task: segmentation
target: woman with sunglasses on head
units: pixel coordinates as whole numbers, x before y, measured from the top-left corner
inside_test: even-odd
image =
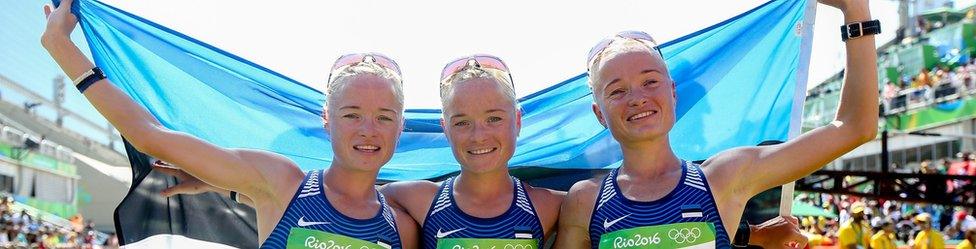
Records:
[[[513,83],[508,68],[501,59],[488,55],[475,55],[451,61],[442,71],[440,89],[443,116],[441,123],[454,155],[461,166],[460,174],[438,183],[427,181],[393,182],[381,189],[393,202],[402,207],[422,226],[421,242],[424,248],[510,248],[541,248],[546,240],[554,231],[559,209],[564,193],[547,189],[529,186],[509,174],[508,163],[513,156],[521,124],[521,112],[515,95]]]
[[[70,40],[69,35],[78,22],[70,10],[72,0],[64,0],[57,9],[45,5],[48,24],[42,38],[43,45],[68,76],[74,78],[79,89],[98,111],[139,151],[182,167],[183,171],[213,186],[241,193],[249,199],[256,212],[258,228],[258,242],[265,248],[284,248],[294,245],[320,247],[333,243],[363,248],[416,248],[416,225],[408,215],[390,207],[374,185],[379,168],[390,160],[403,126],[403,101],[399,70],[391,59],[375,54],[356,54],[342,57],[337,60],[330,76],[326,102],[322,117],[326,131],[330,134],[334,155],[329,169],[304,172],[290,159],[271,152],[247,149],[222,148],[186,134],[166,129],[152,115],[104,77]]]
[[[747,201],[760,192],[801,178],[817,170],[825,164],[875,137],[877,126],[878,96],[874,34],[878,31],[861,27],[879,27],[877,21],[871,21],[867,0],[820,0],[843,11],[848,28],[862,29],[844,36],[847,48],[847,70],[841,102],[835,121],[828,125],[808,132],[782,144],[759,147],[740,147],[721,152],[699,165],[678,158],[672,150],[668,134],[675,122],[675,84],[670,77],[666,63],[650,36],[641,32],[624,32],[600,43],[592,49],[587,62],[594,99],[593,110],[599,122],[608,128],[615,140],[619,142],[624,158],[622,165],[605,177],[579,182],[571,188],[561,211],[557,248],[676,248],[680,247],[729,248],[739,222]]]

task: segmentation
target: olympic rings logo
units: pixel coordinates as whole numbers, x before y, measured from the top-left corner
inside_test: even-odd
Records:
[[[505,244],[503,248],[506,249],[534,249],[536,248],[532,245],[520,244]],[[455,245],[451,248],[454,249],[468,249],[461,245]],[[469,248],[472,249],[481,249],[480,245],[473,245]],[[496,248],[495,246],[487,245],[486,247],[491,246],[488,248]]]
[[[701,237],[701,230],[695,226],[694,228],[690,228],[670,229],[668,233],[668,237],[678,244],[687,243],[692,243]]]

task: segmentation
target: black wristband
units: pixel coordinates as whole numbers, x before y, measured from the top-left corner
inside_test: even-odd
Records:
[[[841,26],[841,33],[842,41],[846,41],[850,39],[861,37],[867,35],[874,35],[882,33],[881,32],[880,20],[872,20],[870,21],[849,23]]]
[[[79,82],[75,87],[82,93],[93,84],[107,77],[102,72],[99,67],[95,67],[90,70],[93,72]]]
[[[736,232],[736,234],[732,241],[732,246],[735,248],[748,248],[749,244],[750,232],[750,226],[746,220],[742,219]]]

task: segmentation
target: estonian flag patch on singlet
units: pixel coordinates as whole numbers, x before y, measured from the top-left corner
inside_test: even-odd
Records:
[[[532,230],[530,228],[522,226],[517,226],[519,227],[515,227],[514,234],[514,238],[517,239],[532,239],[534,234]]]
[[[390,249],[393,247],[390,244],[381,240],[379,242],[378,240],[376,244],[384,248]]]
[[[393,244],[390,239],[386,236],[383,236],[377,240],[376,244],[384,248],[391,249]]]
[[[699,218],[703,217],[703,212],[701,206],[696,204],[690,204],[688,205],[683,205],[681,206],[682,218]]]

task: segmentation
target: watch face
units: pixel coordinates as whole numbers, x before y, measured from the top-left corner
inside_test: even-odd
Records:
[[[853,23],[841,26],[842,36],[842,40],[845,41],[849,39],[854,38],[860,37],[866,35],[872,35],[881,33],[880,26],[880,21],[876,20],[870,21]]]

